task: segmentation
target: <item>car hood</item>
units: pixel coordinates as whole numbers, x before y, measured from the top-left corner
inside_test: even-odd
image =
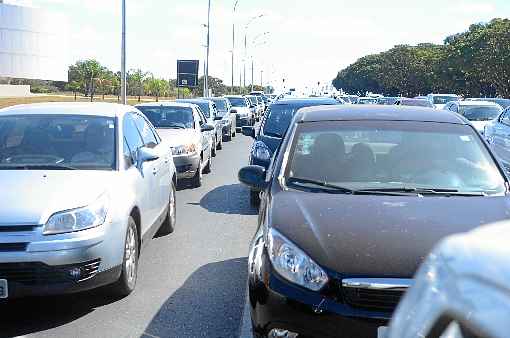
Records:
[[[481,225],[501,221],[507,222],[510,226],[510,205],[508,197],[457,197],[361,196],[339,195],[284,191],[275,194],[272,199],[270,224],[305,251],[320,265],[342,274],[411,278],[422,260],[439,240],[448,235],[468,231]]]
[[[159,135],[166,143],[172,147],[186,144],[194,142],[198,142],[197,141],[198,132],[193,129],[173,129],[167,128],[169,129],[160,128],[162,129],[157,129]]]
[[[93,202],[102,194],[109,191],[114,192],[112,188],[116,181],[116,171],[61,170],[57,171],[27,170],[1,170],[0,175],[2,190],[0,201],[0,224],[12,225],[21,224],[37,225],[46,223],[47,219],[55,212],[86,206]]]
[[[491,121],[488,120],[486,121],[470,121],[470,122],[475,128],[478,132],[483,133],[484,131],[485,126]]]

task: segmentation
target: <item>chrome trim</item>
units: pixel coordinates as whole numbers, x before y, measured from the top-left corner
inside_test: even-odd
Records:
[[[342,280],[342,287],[349,288],[354,288],[376,290],[384,290],[401,291],[405,291],[413,285],[413,279],[387,278],[349,278]]]

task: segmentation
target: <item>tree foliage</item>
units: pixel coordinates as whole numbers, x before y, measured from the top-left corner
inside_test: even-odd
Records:
[[[467,96],[510,96],[510,19],[494,19],[490,23],[472,25],[468,31],[447,37],[443,45],[425,44],[420,44],[416,46],[399,45],[387,51],[377,54],[365,56],[339,72],[333,82],[334,87],[353,93],[362,93],[368,91],[393,95],[411,96],[433,92],[453,92]]]

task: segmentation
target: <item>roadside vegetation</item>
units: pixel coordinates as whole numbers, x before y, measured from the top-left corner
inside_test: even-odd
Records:
[[[367,90],[372,92],[395,96],[399,95],[408,96],[422,95],[430,93],[452,92],[466,96],[481,97],[510,97],[510,19],[494,19],[490,23],[471,25],[468,31],[447,37],[442,45],[426,43],[415,46],[399,45],[382,53],[365,56],[338,73],[332,84],[337,88],[350,93],[363,93]]]

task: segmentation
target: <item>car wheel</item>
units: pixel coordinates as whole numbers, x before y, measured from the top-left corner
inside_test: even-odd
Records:
[[[212,154],[209,158],[208,163],[205,167],[203,172],[206,174],[207,174],[211,173],[212,169]]]
[[[212,151],[212,157],[215,157],[217,153],[217,141],[215,137],[213,144]]]
[[[260,200],[259,193],[260,192],[251,190],[250,193],[250,204],[255,207],[258,207],[260,203]]]
[[[195,174],[191,180],[192,182],[192,186],[195,187],[201,187],[202,183],[202,159],[200,159],[197,170]]]
[[[223,139],[224,138],[220,137],[220,140],[217,147],[218,150],[222,150],[223,146]]]
[[[138,233],[136,223],[131,216],[128,219],[128,223],[124,247],[124,251],[121,275],[118,281],[112,285],[112,290],[116,295],[124,297],[130,294],[135,289],[137,278],[139,251],[139,246]]]
[[[174,182],[172,181],[170,194],[169,201],[168,209],[166,217],[158,232],[159,235],[167,235],[173,233],[175,229],[176,219],[176,188]]]
[[[233,136],[231,137],[236,137],[237,128],[238,127],[234,128],[231,135]]]

